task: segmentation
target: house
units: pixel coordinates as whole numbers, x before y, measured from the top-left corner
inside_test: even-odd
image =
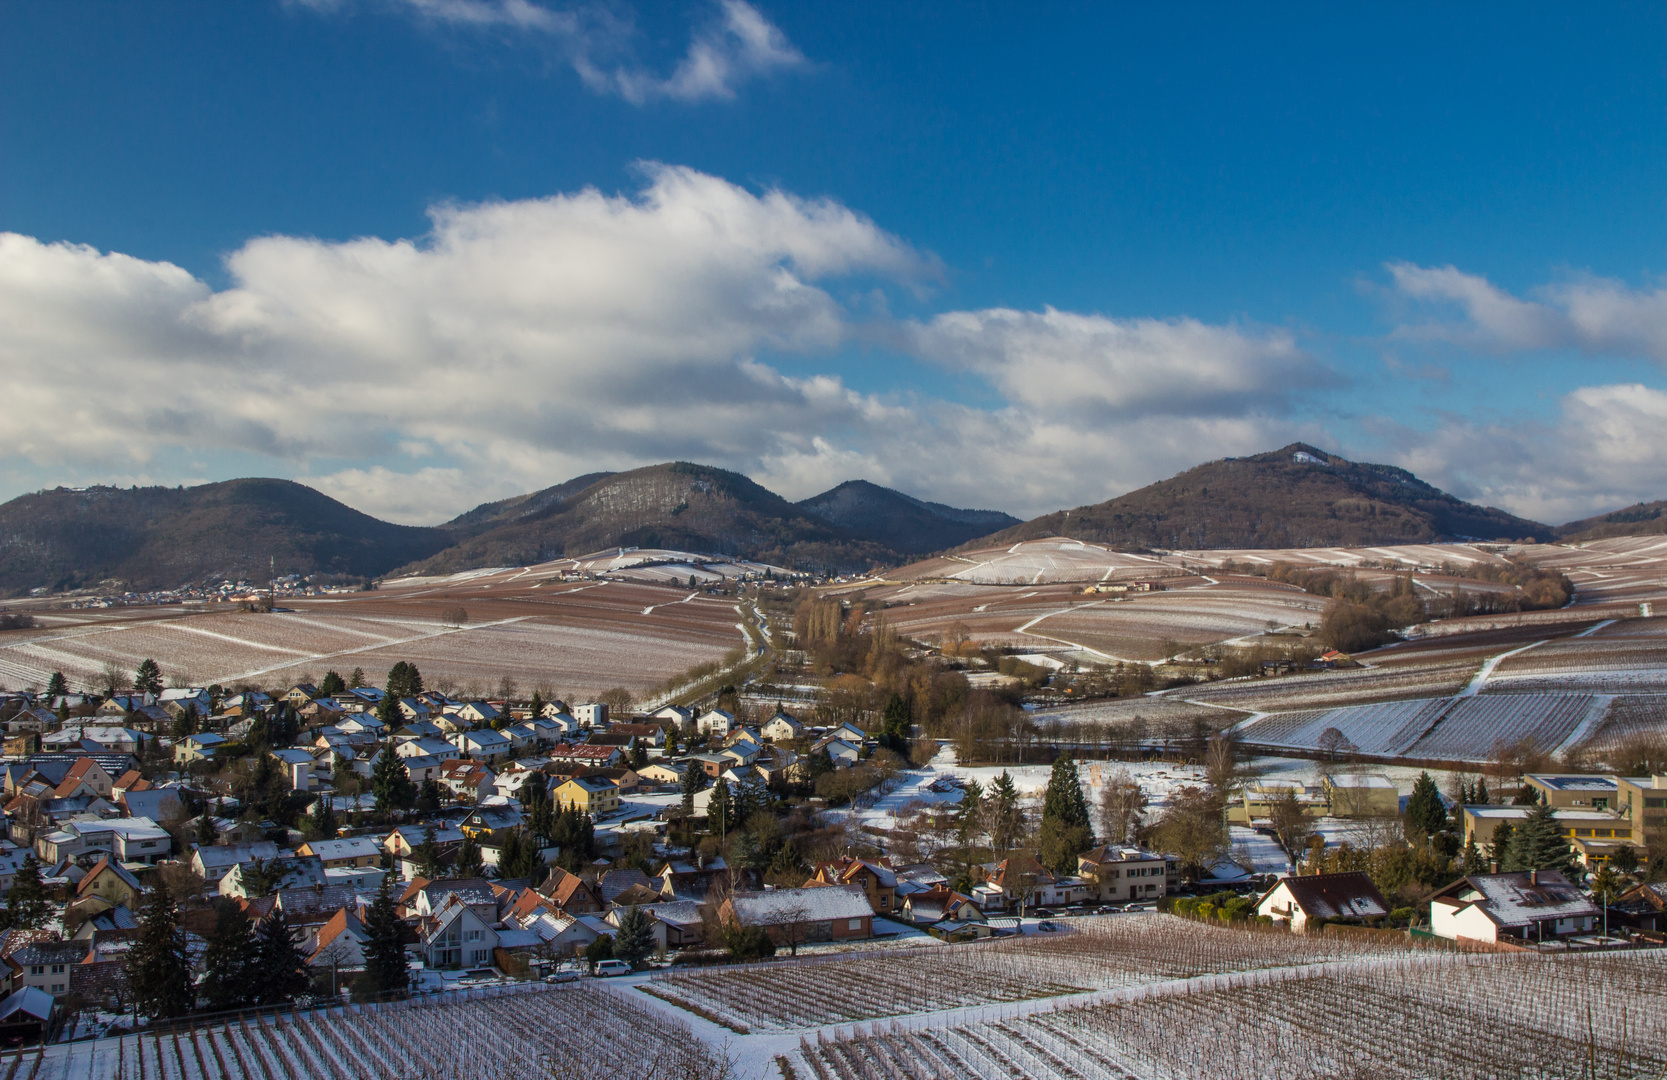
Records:
[[[495,787],[496,777],[491,769],[467,760],[458,759],[440,763],[439,782],[456,796],[477,801],[491,794]]]
[[[1430,930],[1441,938],[1494,942],[1507,935],[1530,942],[1592,931],[1602,918],[1602,911],[1581,890],[1555,871],[1541,870],[1524,872],[1470,875],[1436,891],[1430,898]]]
[[[1302,931],[1310,920],[1357,920],[1386,917],[1390,911],[1388,903],[1364,872],[1353,871],[1339,873],[1282,877],[1258,899],[1256,910],[1259,916],[1269,916],[1277,923],[1287,924],[1292,931]]]
[[[394,857],[402,859],[412,856],[418,846],[423,843],[427,832],[427,825],[403,825],[394,829],[382,842],[382,848]],[[434,838],[437,845],[443,848],[449,845],[457,845],[464,839],[463,833],[456,827],[435,825]]]
[[[1667,835],[1667,773],[1645,777],[1615,777],[1617,788],[1617,809],[1621,810],[1630,828],[1625,840],[1641,854],[1660,855],[1661,836]]]
[[[420,952],[426,965],[432,969],[490,967],[499,936],[491,923],[457,893],[448,895],[438,911],[421,921],[419,929]]]
[[[222,896],[245,899],[263,896],[275,891],[316,887],[322,888],[327,882],[322,861],[316,857],[281,857],[263,862],[252,861],[235,865],[221,879],[217,891]]]
[[[819,863],[814,874],[805,884],[804,888],[814,888],[853,885],[861,889],[874,914],[889,916],[900,909],[897,893],[897,878],[888,861],[883,859],[865,860],[847,856],[837,862]]]
[[[828,736],[818,740],[811,748],[811,756],[826,751],[836,768],[840,768],[854,766],[861,757],[860,744],[853,744],[832,736]]]
[[[783,711],[778,711],[772,718],[761,726],[760,733],[763,737],[773,742],[786,742],[799,740],[805,736],[806,728],[800,721]]]
[[[557,867],[552,868],[542,884],[538,886],[536,892],[557,908],[570,915],[595,914],[602,912],[604,904],[596,890],[577,875]]]
[[[359,917],[347,907],[343,907],[328,921],[307,937],[302,946],[302,951],[307,955],[309,967],[330,968],[335,971],[359,971],[365,966],[364,947],[369,942],[369,934]]]
[[[0,1002],[0,1036],[6,1039],[8,1044],[44,1043],[51,1028],[55,1009],[55,999],[47,992],[34,987],[26,986],[14,991]]]
[[[704,942],[704,923],[697,903],[690,901],[674,901],[659,903],[644,903],[637,908],[652,918],[652,927],[657,945],[662,949],[680,948],[699,945]],[[603,919],[616,930],[628,907],[614,907]]]
[[[450,741],[468,758],[479,763],[492,764],[511,757],[514,749],[509,739],[499,732],[487,728],[460,732],[452,736]]]
[[[726,923],[747,927],[763,927],[778,944],[856,940],[872,937],[874,910],[858,885],[838,885],[818,888],[783,889],[736,893],[724,901],[719,910],[719,919]]]
[[[904,918],[919,927],[927,927],[940,922],[987,922],[987,917],[972,898],[944,886],[910,894],[903,900],[902,913]]]
[[[681,732],[693,729],[696,714],[695,710],[675,705],[668,705],[651,714],[652,719],[662,721],[671,726],[673,730]]]
[[[867,740],[867,733],[849,722],[845,722],[829,730],[822,732],[820,738],[835,738],[858,747],[862,746]]]
[[[140,732],[129,727],[78,723],[65,726],[61,731],[44,736],[42,740],[43,750],[50,751],[63,746],[91,743],[103,751],[116,753],[139,754],[146,737]]]
[[[1611,906],[1626,919],[1629,924],[1642,929],[1659,931],[1667,927],[1667,882],[1650,882],[1636,885],[1616,897]]]
[[[973,889],[972,896],[982,909],[1002,911],[1017,904],[1022,909],[1043,905],[1044,896],[1056,882],[1055,876],[1027,853],[1021,852],[991,866],[979,868],[985,879]]]
[[[326,870],[334,868],[375,866],[379,863],[383,853],[382,847],[374,837],[360,836],[342,839],[324,839],[307,842],[296,849],[297,856],[317,856]]]
[[[192,868],[202,875],[208,888],[218,891],[220,882],[233,867],[258,860],[269,861],[280,857],[280,848],[272,841],[262,840],[243,843],[198,847],[193,851],[190,861]]]
[[[177,717],[189,708],[199,716],[208,716],[212,711],[212,697],[206,688],[169,688],[162,691],[158,698],[158,704],[169,711],[170,716]]]
[[[492,705],[484,701],[474,701],[465,704],[455,710],[455,714],[475,725],[489,725],[497,722],[501,719],[506,718],[506,714],[502,713]]]
[[[397,741],[394,748],[397,756],[404,758],[427,756],[436,758],[442,762],[461,759],[463,753],[456,744],[435,736],[425,735]]]
[[[454,900],[470,907],[483,920],[489,923],[496,921],[498,916],[498,898],[491,883],[481,878],[431,880],[415,878],[398,900],[398,905],[405,910],[407,917],[425,918],[435,915],[446,905]]]
[[[659,881],[660,893],[668,899],[704,900],[713,883],[721,879],[729,879],[733,873],[722,856],[692,863],[680,860],[671,860],[661,865],[654,875]],[[740,887],[757,888],[758,875],[752,870],[740,869],[735,872]]]
[[[521,828],[525,820],[523,813],[518,809],[500,806],[487,807],[477,807],[458,823],[458,829],[463,835],[480,843],[497,846],[509,832]]]
[[[99,859],[77,886],[75,895],[77,900],[95,897],[107,903],[110,907],[124,906],[131,910],[137,910],[144,890],[137,878],[107,855]]]
[[[641,782],[657,786],[679,786],[683,783],[685,773],[688,767],[687,762],[677,762],[657,761],[636,771]]]
[[[576,808],[596,818],[616,812],[620,806],[619,786],[607,777],[585,775],[572,778],[556,788],[552,796],[555,806]]]
[[[654,748],[663,747],[665,742],[665,730],[661,725],[654,723],[614,723],[608,728],[607,735],[630,738],[632,745]]]
[[[105,700],[96,711],[98,716],[120,717],[145,707],[155,705],[157,698],[148,692],[135,694],[116,694]]]
[[[299,710],[322,695],[315,685],[308,683],[302,683],[292,687],[280,699],[293,708]]]
[[[720,754],[694,754],[687,757],[687,763],[691,766],[700,768],[711,778],[717,778],[734,763],[733,759]]]
[[[605,728],[609,721],[609,706],[604,703],[593,703],[580,704],[572,710],[573,715],[581,728]]]
[[[174,762],[181,764],[187,764],[197,761],[210,759],[219,748],[228,744],[228,740],[219,734],[211,733],[196,733],[176,741],[173,750]]]
[[[89,949],[88,941],[64,941],[36,940],[6,954],[5,960],[11,968],[11,985],[46,993],[61,999],[70,993],[70,970],[86,960]]]
[[[405,724],[394,732],[392,736],[397,748],[398,744],[412,739],[431,738],[443,744],[455,753],[455,749],[443,739],[443,732],[439,725],[427,720],[416,720]],[[430,753],[436,752],[430,749]]]
[[[1345,818],[1395,818],[1400,812],[1399,791],[1395,783],[1386,775],[1379,773],[1339,773],[1322,775],[1322,788],[1331,816]]]
[[[1318,818],[1327,815],[1329,805],[1326,795],[1321,792],[1312,791],[1298,779],[1259,779],[1245,783],[1241,791],[1243,820],[1234,819],[1235,823],[1247,824],[1267,821],[1272,818],[1276,808],[1288,799],[1294,799],[1306,818]]]
[[[1164,855],[1140,848],[1114,845],[1105,845],[1078,855],[1078,876],[1093,887],[1093,898],[1102,903],[1162,898],[1167,892],[1168,860]]]
[[[386,730],[386,725],[372,714],[366,713],[360,713],[346,716],[335,725],[340,730],[348,734],[366,734],[375,738],[380,739]]]
[[[737,726],[736,717],[730,712],[720,709],[714,709],[700,715],[695,723],[696,730],[700,735],[709,737],[715,734],[721,737],[727,737]]]
[[[38,839],[35,843],[42,862],[55,863],[67,857],[106,852],[122,863],[152,863],[168,855],[172,848],[172,836],[147,817],[68,821],[64,827]]]
[[[111,776],[94,758],[83,756],[75,760],[53,792],[54,798],[67,798],[82,794],[92,794],[109,798],[113,793],[114,782]]]

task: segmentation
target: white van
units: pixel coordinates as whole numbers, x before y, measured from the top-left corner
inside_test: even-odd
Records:
[[[631,965],[622,960],[609,959],[598,962],[595,975],[604,978],[613,976],[630,974],[632,970]]]

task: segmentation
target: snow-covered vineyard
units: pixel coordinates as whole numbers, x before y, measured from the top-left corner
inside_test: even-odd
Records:
[[[9,1080],[357,1080],[492,1078],[500,1080],[597,1075],[667,1080],[715,1080],[732,1075],[725,1061],[683,1026],[620,995],[587,986],[536,987],[390,1005],[344,1008],[180,1029],[172,1032],[57,1045],[0,1061],[0,1075]]]
[[[1659,953],[1598,958],[1446,954],[1303,969],[1263,971],[1162,984],[1125,995],[1125,1000],[1059,1007],[989,1022],[932,1024],[880,1023],[802,1039],[797,1055],[817,1080],[947,1080],[964,1077],[1024,1077],[1036,1080],[1185,1080],[1232,1077],[1238,1080],[1386,1080],[1440,1077],[1446,1080],[1573,1080],[1578,1077],[1659,1078],[1667,1067],[1667,996],[1659,991],[1667,966]]]

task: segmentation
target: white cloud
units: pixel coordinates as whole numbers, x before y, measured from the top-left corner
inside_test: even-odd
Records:
[[[1041,311],[950,312],[924,322],[857,321],[827,287],[851,276],[919,290],[942,279],[937,262],[838,202],[751,191],[688,169],[651,165],[642,192],[609,196],[592,189],[535,200],[434,208],[432,233],[418,240],[359,239],[338,243],[286,236],[254,238],[227,259],[234,286],[217,292],[178,267],[15,235],[0,236],[0,357],[18,413],[55,421],[14,426],[0,458],[0,475],[57,469],[82,479],[163,472],[186,451],[196,476],[214,459],[241,474],[253,456],[371,513],[403,521],[439,521],[481,501],[543,487],[581,473],[683,458],[735,468],[796,499],[858,475],[939,500],[1031,513],[1105,498],[1211,456],[1246,453],[1325,433],[1287,421],[1285,388],[1317,372],[1285,332]],[[976,409],[919,392],[859,393],[816,363],[860,338],[875,338],[990,383],[1002,402]],[[763,353],[799,356],[790,372],[761,359]]]
[[[1464,498],[1501,507],[1526,518],[1556,524],[1667,496],[1667,394],[1639,383],[1583,386],[1564,395],[1554,420],[1481,423],[1452,415],[1434,433],[1390,432],[1391,439],[1411,448],[1398,456],[1397,463]]]
[[[659,99],[690,102],[733,99],[739,85],[770,74],[806,66],[806,58],[773,23],[745,0],[718,0],[715,17],[694,31],[685,54],[668,75],[657,75],[635,59],[630,27],[599,7],[558,9],[528,0],[384,0],[384,4],[409,13],[425,23],[474,32],[499,32],[530,38],[553,47],[592,91],[616,95],[638,106]],[[299,0],[305,6],[326,13],[340,8],[350,0]]]
[[[1644,357],[1667,365],[1667,289],[1633,289],[1620,282],[1589,276],[1535,289],[1531,299],[1520,299],[1481,277],[1449,266],[1429,268],[1394,262],[1387,266],[1399,295],[1421,303],[1458,308],[1461,320],[1437,320],[1400,327],[1398,335],[1445,340],[1497,352],[1570,348],[1589,353]]]

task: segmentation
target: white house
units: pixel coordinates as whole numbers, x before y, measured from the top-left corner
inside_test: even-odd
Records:
[[[609,708],[607,704],[598,702],[580,704],[573,709],[573,714],[581,728],[587,728],[606,727],[609,719]]]
[[[513,745],[502,733],[488,729],[461,732],[453,736],[451,742],[470,760],[478,762],[493,763],[509,757],[513,754]]]
[[[806,729],[802,723],[784,711],[778,711],[771,719],[761,726],[759,734],[773,742],[781,742],[794,741],[804,737]]]
[[[498,936],[493,927],[457,894],[450,894],[435,913],[423,921],[420,933],[423,959],[429,968],[478,968],[491,966]]]
[[[1310,919],[1361,919],[1386,917],[1390,910],[1387,902],[1365,873],[1356,871],[1339,873],[1283,877],[1257,900],[1257,915],[1272,917],[1275,923],[1286,923],[1292,931],[1302,931]]]
[[[730,712],[720,709],[714,709],[701,715],[696,722],[696,729],[702,736],[710,736],[714,734],[727,737],[737,726],[736,717]]]
[[[1496,942],[1504,935],[1534,941],[1592,931],[1602,918],[1602,911],[1560,873],[1546,870],[1524,872],[1470,875],[1433,893],[1430,902],[1431,932],[1444,938]]]

